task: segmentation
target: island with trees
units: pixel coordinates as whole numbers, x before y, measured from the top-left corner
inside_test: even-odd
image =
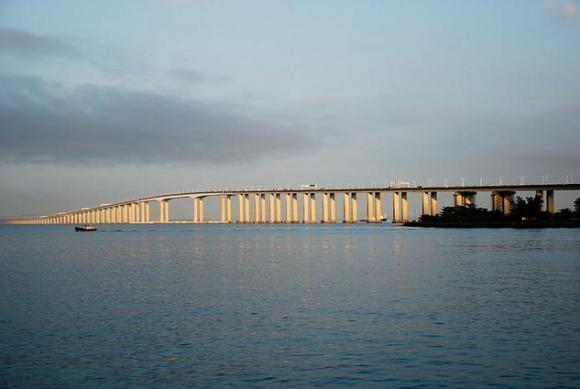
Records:
[[[573,209],[565,208],[553,213],[549,213],[542,210],[542,199],[538,197],[530,197],[524,198],[517,196],[510,206],[511,211],[507,216],[501,212],[478,207],[474,204],[463,206],[444,207],[439,214],[434,216],[428,215],[421,216],[418,221],[411,221],[404,224],[405,226],[418,227],[463,228],[575,228],[580,227],[580,198],[575,200]]]

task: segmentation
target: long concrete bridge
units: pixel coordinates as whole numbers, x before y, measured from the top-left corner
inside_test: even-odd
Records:
[[[22,218],[8,220],[8,224],[127,224],[170,223],[170,201],[178,199],[188,198],[192,200],[193,223],[205,223],[204,214],[204,199],[214,196],[219,198],[219,222],[226,223],[355,223],[361,221],[372,223],[384,222],[382,202],[389,195],[392,202],[392,223],[399,223],[409,221],[409,193],[417,196],[421,203],[421,211],[423,215],[435,215],[438,211],[438,198],[440,193],[452,194],[456,206],[467,206],[475,203],[475,196],[482,192],[490,192],[492,209],[509,215],[514,194],[518,192],[533,192],[538,197],[542,198],[545,210],[550,213],[554,212],[554,191],[580,190],[580,184],[532,184],[527,185],[440,186],[425,187],[419,186],[403,186],[344,188],[346,187],[324,188],[313,186],[302,186],[298,189],[284,188],[265,190],[223,190],[197,191],[163,194],[63,212],[53,215]],[[342,220],[337,219],[336,199],[342,195]],[[150,207],[151,202],[158,202],[158,218],[152,218]],[[359,201],[364,201],[366,211],[364,215],[359,216]]]

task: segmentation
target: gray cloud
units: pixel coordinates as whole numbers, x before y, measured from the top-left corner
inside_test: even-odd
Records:
[[[178,69],[174,69],[168,74],[173,78],[179,81],[188,83],[189,84],[197,84],[203,82],[225,82],[229,80],[225,77],[203,73],[195,70],[179,68]]]
[[[61,41],[51,37],[31,33],[26,31],[5,26],[0,26],[0,54],[7,54],[28,57],[38,57],[55,56],[73,58],[79,56],[79,52],[73,47]]]
[[[269,124],[239,113],[239,109],[223,104],[181,99],[170,96],[141,92],[134,92],[95,86],[86,86],[70,89],[34,78],[27,78],[5,75],[0,77],[0,83],[3,87],[0,91],[0,161],[16,163],[21,162],[85,163],[100,162],[197,162],[230,163],[237,161],[248,161],[270,156],[279,157],[306,148],[313,143],[305,132],[293,130],[283,123]]]

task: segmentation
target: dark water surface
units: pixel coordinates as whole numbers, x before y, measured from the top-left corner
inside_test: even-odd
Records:
[[[65,387],[189,386],[302,386],[319,385],[405,386],[426,385],[477,386],[494,384],[520,387],[563,385],[580,387],[580,230],[471,230],[415,229],[386,225],[268,226],[173,225],[167,226],[105,226],[97,233],[74,233],[71,226],[0,226],[0,387]]]

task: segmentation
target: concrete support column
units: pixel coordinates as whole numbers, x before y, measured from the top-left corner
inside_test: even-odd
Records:
[[[238,194],[238,218],[237,223],[244,223],[245,221],[245,217],[244,213],[245,209],[245,195],[243,194]]]
[[[268,222],[272,224],[276,222],[276,210],[275,199],[275,195],[274,193],[270,193],[268,194],[269,206],[269,215]]]
[[[375,192],[374,195],[374,201],[375,221],[377,223],[381,223],[382,221],[382,207],[381,196],[380,192]]]
[[[351,218],[351,208],[350,203],[351,201],[350,194],[345,192],[344,194],[343,192],[343,223],[349,223],[352,221]]]
[[[261,215],[260,222],[262,223],[266,223],[267,218],[266,211],[267,207],[266,202],[266,194],[262,193],[261,195],[260,193],[260,217]]]
[[[292,223],[297,223],[299,222],[298,215],[298,194],[296,193],[292,193]]]
[[[244,194],[245,203],[244,208],[244,218],[245,216],[244,222],[246,223],[250,223],[250,195],[248,194]]]
[[[169,204],[168,200],[160,200],[159,203],[159,222],[162,223],[168,223],[169,221]]]
[[[336,223],[336,197],[335,193],[330,193],[329,202],[330,210],[329,215],[330,219],[330,223]]]
[[[431,214],[432,216],[436,216],[438,213],[438,193],[436,192],[431,192]]]
[[[370,192],[366,194],[366,212],[367,222],[370,223],[374,222],[375,220],[374,206],[374,202],[373,193]]]
[[[309,194],[307,193],[303,193],[303,217],[302,219],[303,223],[309,223],[310,219],[310,209],[309,211],[310,203]]]
[[[285,194],[285,215],[286,213],[285,222],[287,224],[292,222],[292,194],[288,192],[286,193]]]
[[[502,206],[500,198],[500,194],[497,192],[492,192],[491,197],[492,211],[501,211]]]
[[[200,223],[204,223],[204,197],[198,197],[198,222]]]
[[[402,219],[401,214],[401,197],[399,193],[397,192],[393,192],[393,198],[392,209],[393,215],[392,217],[393,223],[397,223],[401,222]]]
[[[552,190],[547,190],[546,193],[546,211],[551,214],[553,214],[555,211],[554,196],[554,191]]]
[[[431,213],[429,207],[429,192],[423,192],[422,195],[422,214],[423,216],[432,214]]]
[[[317,212],[316,203],[315,193],[310,193],[310,222],[312,223],[316,223]]]
[[[260,215],[261,205],[261,198],[260,194],[256,193],[254,195],[254,223],[259,223],[261,219]]]
[[[226,219],[226,203],[225,196],[223,193],[219,198],[219,208],[220,222],[224,223]]]
[[[161,201],[158,201],[159,209],[159,217],[158,222],[160,223],[164,223],[164,217],[165,213],[164,208],[165,208],[165,204],[163,200],[159,200]]]
[[[510,196],[505,195],[503,196],[502,197],[502,203],[503,211],[504,215],[509,215],[511,212],[511,200]]]
[[[459,202],[459,203],[460,204],[455,206],[464,206],[468,207],[476,205],[475,204],[475,197],[477,193],[472,191],[463,191],[461,192],[455,192],[457,193],[453,196],[457,196],[456,199],[456,204]]]
[[[201,197],[194,197],[193,200],[193,217],[194,223],[203,223],[204,219],[204,215],[203,198]]]
[[[494,192],[492,195],[492,202],[494,210],[499,210],[505,215],[509,215],[511,212],[511,206],[515,192],[509,191],[504,191],[500,192]]]
[[[231,195],[227,195],[226,198],[226,219],[227,223],[231,223],[233,222],[232,213],[232,200]]]
[[[276,192],[275,197],[276,216],[275,221],[277,223],[282,223],[282,207],[281,194]]]
[[[408,201],[408,193],[406,192],[402,192],[401,195],[401,206],[402,210],[401,214],[403,222],[407,222],[409,220]]]
[[[460,192],[456,192],[453,194],[454,200],[454,206],[456,207],[465,205],[464,204],[462,195]]]
[[[329,193],[325,192],[322,195],[322,218],[321,222],[324,223],[328,223],[329,221],[329,207],[328,194]]]
[[[353,223],[357,223],[358,221],[358,205],[357,194],[358,193],[354,192],[351,195],[351,222]]]

